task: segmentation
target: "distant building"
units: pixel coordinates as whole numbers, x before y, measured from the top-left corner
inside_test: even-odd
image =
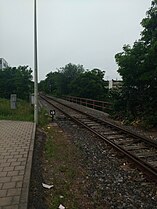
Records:
[[[0,69],[3,69],[8,67],[8,63],[7,62],[4,58],[0,58]]]
[[[122,80],[113,80],[113,79],[109,81],[109,87],[108,85],[109,89],[114,89],[112,88],[116,89],[114,88],[120,88],[122,85]]]

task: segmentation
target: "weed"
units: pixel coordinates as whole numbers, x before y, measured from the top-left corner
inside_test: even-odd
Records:
[[[52,137],[49,136],[45,145],[45,151],[46,157],[47,159],[51,159],[55,154],[56,150],[55,152],[56,149],[54,145],[53,144]]]
[[[42,127],[46,126],[48,124],[49,120],[48,114],[46,110],[43,108],[41,108],[39,112],[39,126]]]
[[[53,183],[54,187],[51,191],[51,195],[49,197],[49,208],[52,209],[58,208],[61,203],[67,207],[75,209],[79,208],[78,204],[83,204],[79,202],[79,200],[82,192],[80,190],[80,185],[82,185],[82,176],[82,169],[80,169],[79,162],[79,155],[76,150],[75,145],[71,144],[69,140],[67,140],[67,136],[58,128],[60,127],[53,126],[52,124],[48,124],[44,129],[47,134],[47,139],[45,145],[45,159],[47,164],[46,168],[47,167],[45,175],[47,176],[47,181]],[[64,196],[61,199],[60,196]]]
[[[25,101],[21,100],[17,100],[17,105],[16,109],[11,109],[10,106],[10,101],[6,99],[0,99],[0,119],[10,120],[14,120],[29,121],[33,121],[33,108],[30,104]]]

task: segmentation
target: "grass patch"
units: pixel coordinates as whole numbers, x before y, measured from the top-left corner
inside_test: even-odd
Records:
[[[85,198],[82,194],[86,193],[87,185],[86,172],[82,166],[82,164],[79,159],[80,159],[80,155],[77,150],[74,144],[69,140],[67,136],[59,127],[54,124],[49,124],[44,127],[44,131],[47,135],[47,139],[45,143],[44,156],[44,170],[47,171],[43,174],[43,178],[47,184],[52,184],[55,186],[49,191],[45,190],[45,195],[47,200],[47,204],[49,209],[57,209],[61,203],[63,205],[67,208],[77,209],[84,205],[83,209],[84,208],[91,208],[88,198]]]
[[[0,119],[3,120],[12,120],[29,121],[33,121],[33,108],[30,104],[30,103],[27,102],[22,100],[17,100],[17,108],[15,109],[11,109],[10,106],[10,102],[9,100],[0,98]]]
[[[41,127],[45,127],[49,122],[49,117],[47,111],[43,108],[41,108],[39,112],[39,116],[38,119],[40,128]]]
[[[45,145],[45,150],[46,158],[49,159],[50,159],[55,155],[56,151],[55,146],[53,146],[53,141],[51,137],[50,136],[47,140],[46,144]]]

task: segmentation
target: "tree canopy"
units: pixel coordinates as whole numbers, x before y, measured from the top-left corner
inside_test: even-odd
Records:
[[[104,76],[105,72],[98,69],[89,70],[85,70],[82,65],[77,65],[69,63],[65,67],[59,68],[61,69],[56,72],[51,72],[47,75],[45,80],[40,82],[39,87],[40,90],[55,95],[59,96],[64,95],[71,95],[80,97],[84,97],[94,99],[103,99],[106,97],[106,93],[107,91],[105,87],[106,84],[104,80]]]
[[[105,99],[105,98],[107,94],[107,89],[105,88],[105,84],[106,84],[104,80],[103,81],[104,74],[105,72],[98,69],[94,69],[90,71],[89,70],[84,72],[85,73],[80,74],[77,78],[72,81],[70,87],[71,85],[71,95],[77,96],[80,97],[96,99],[101,100]]]
[[[154,124],[154,118],[157,118],[157,111],[156,107],[157,99],[157,58],[156,60],[157,52],[157,0],[153,0],[151,6],[151,7],[146,14],[146,18],[143,19],[141,23],[144,29],[141,33],[141,38],[137,41],[135,41],[132,47],[128,45],[124,45],[123,52],[116,54],[115,58],[117,63],[119,67],[118,72],[122,76],[123,80],[123,87],[120,95],[122,104],[118,104],[123,107],[125,112],[130,112],[131,115],[137,118],[137,117],[144,118],[148,117],[152,119]]]
[[[28,99],[29,95],[31,91],[32,84],[31,79],[32,81],[32,74],[31,76],[32,70],[27,67],[29,66],[19,66],[18,68],[14,67],[10,67],[3,69],[0,70],[0,97],[5,98],[10,98],[10,95],[13,94],[17,94],[17,97],[23,99]]]

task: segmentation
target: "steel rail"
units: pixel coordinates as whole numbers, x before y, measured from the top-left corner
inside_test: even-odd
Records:
[[[46,100],[49,104],[53,106],[65,115],[76,123],[84,127],[89,130],[89,131],[93,133],[98,137],[100,138],[108,144],[115,148],[117,150],[124,154],[130,160],[131,160],[139,166],[137,167],[150,178],[150,177],[156,181],[157,183],[157,169],[153,167],[149,164],[146,162],[145,162],[139,158],[135,155],[126,150],[120,146],[111,141],[102,135],[85,124],[83,123],[75,117],[74,117],[70,115],[66,112],[57,106],[55,105],[47,99],[45,97],[41,96],[42,99]],[[67,108],[74,109],[70,107],[69,107]],[[84,113],[80,111],[83,115]],[[48,98],[51,99],[53,98]],[[56,102],[58,102],[57,100]],[[62,105],[64,105],[63,103]]]
[[[41,95],[39,96],[44,97],[45,97],[55,101],[60,104],[71,109],[87,116],[94,120],[98,121],[98,122],[106,124],[120,131],[124,132],[129,135],[142,140],[146,143],[150,144],[156,148],[157,148],[157,142],[148,138],[137,133],[133,133],[132,131],[128,130],[123,127],[117,125],[105,120],[103,120],[99,118],[97,118],[85,112],[83,112],[66,104],[63,103],[49,96]]]

